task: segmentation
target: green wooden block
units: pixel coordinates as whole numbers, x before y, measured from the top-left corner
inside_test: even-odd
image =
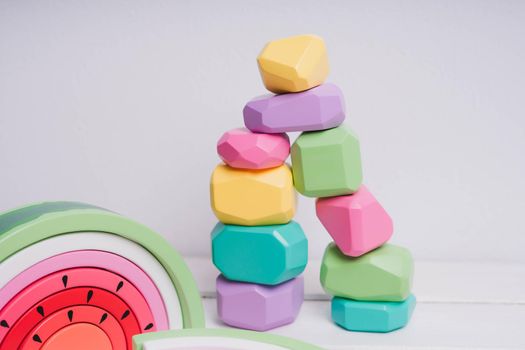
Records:
[[[300,135],[292,146],[291,153],[294,182],[296,189],[305,196],[312,197],[327,197],[351,194],[357,191],[362,181],[362,171],[359,141],[356,135],[344,126],[340,126],[329,130],[312,132],[306,132]]]
[[[341,253],[335,244],[331,243],[327,248],[322,261],[320,279],[325,291],[334,296],[356,300],[377,301],[403,301],[410,295],[413,273],[413,260],[409,251],[402,247],[386,244],[362,256],[356,258],[348,257]]]

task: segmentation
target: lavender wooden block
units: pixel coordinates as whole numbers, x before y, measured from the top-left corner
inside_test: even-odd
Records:
[[[304,283],[302,277],[298,277],[278,285],[270,286],[231,281],[220,275],[217,279],[216,283],[218,310],[219,318],[225,323],[231,326],[239,328],[260,331],[264,331],[288,324],[294,321],[298,314],[304,298]]]
[[[323,130],[339,126],[345,118],[345,111],[344,98],[340,89],[335,84],[325,84],[318,87],[302,92],[277,95],[266,95],[254,98],[247,103],[243,111],[245,126],[253,132],[270,133],[276,133],[300,131],[308,131]]]

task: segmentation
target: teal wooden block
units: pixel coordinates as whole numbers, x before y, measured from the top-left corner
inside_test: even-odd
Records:
[[[379,332],[383,333],[392,331],[403,327],[408,324],[416,304],[416,298],[411,294],[407,299],[401,302],[384,302],[358,301],[336,297],[332,299],[332,318],[335,323],[347,330],[365,332]]]
[[[217,224],[212,232],[212,258],[215,265],[227,279],[235,281],[271,285],[280,284],[297,276],[303,272],[306,266],[308,258],[308,243],[305,235],[299,223],[292,221],[287,224],[262,226],[244,226]]]

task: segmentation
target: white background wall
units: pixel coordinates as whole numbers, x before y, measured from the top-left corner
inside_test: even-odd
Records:
[[[124,213],[160,231],[184,254],[209,254],[209,231],[216,221],[209,207],[208,180],[217,159],[214,145],[224,130],[242,125],[242,107],[249,98],[264,93],[254,59],[266,41],[299,33],[317,33],[326,39],[332,70],[329,80],[339,85],[347,96],[348,122],[361,137],[366,182],[393,217],[396,225],[394,242],[410,247],[417,259],[525,261],[525,158],[525,1],[257,1],[42,1],[1,0],[0,5],[0,210],[34,201],[65,199],[91,202]],[[315,218],[312,199],[301,199],[298,217],[310,240],[312,256],[320,256],[329,238]]]

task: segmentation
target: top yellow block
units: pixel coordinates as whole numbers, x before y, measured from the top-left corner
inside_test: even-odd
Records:
[[[328,60],[325,45],[323,39],[314,35],[299,35],[270,42],[264,48],[257,59],[259,68],[263,82],[267,89],[275,93],[299,92],[307,90],[322,84],[326,79],[329,72]]]

